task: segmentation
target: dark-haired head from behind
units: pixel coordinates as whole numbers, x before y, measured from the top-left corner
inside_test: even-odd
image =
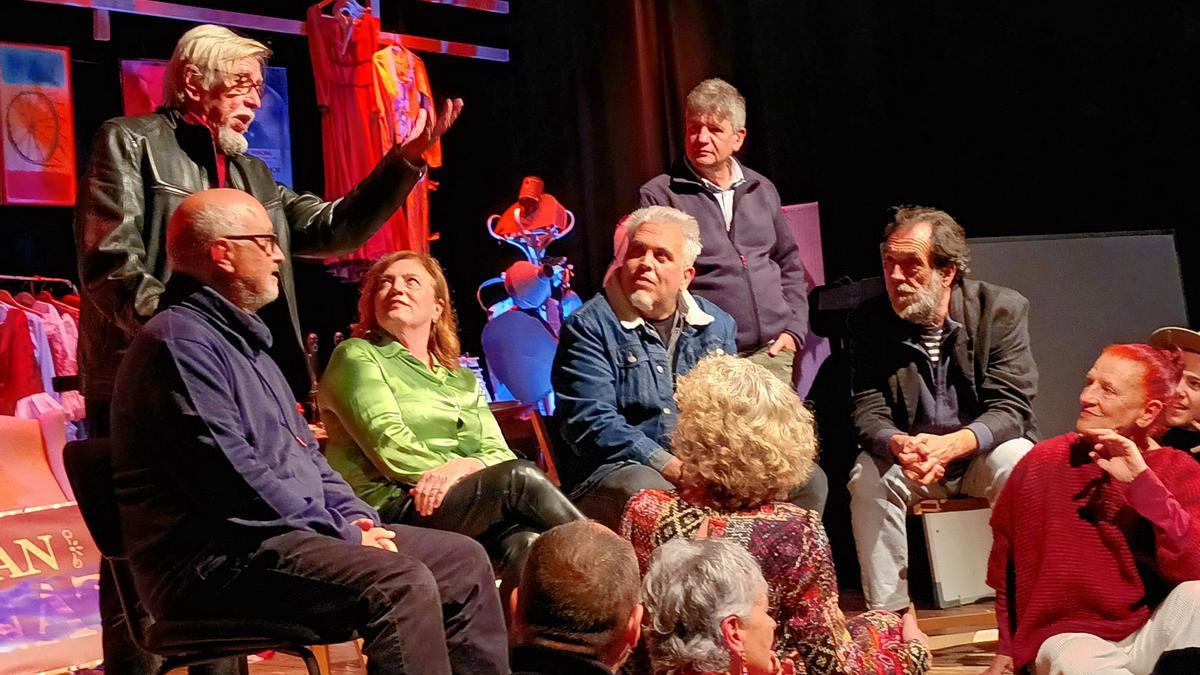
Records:
[[[624,661],[638,641],[642,614],[639,567],[632,546],[609,529],[593,521],[576,521],[552,528],[541,535],[530,550],[517,588],[512,596],[514,630],[518,649],[514,656],[514,671],[524,671],[520,666],[522,648],[528,650],[563,652],[598,661],[615,672]]]

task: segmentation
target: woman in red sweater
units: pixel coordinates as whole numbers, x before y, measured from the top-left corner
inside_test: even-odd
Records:
[[[1087,374],[1075,431],[1037,444],[1014,470],[994,508],[992,519],[994,539],[987,581],[995,590],[1000,637],[999,655],[1010,658],[1017,669],[1032,669],[1038,673],[1149,673],[1164,652],[1200,647],[1200,482],[1200,466],[1184,452],[1159,446],[1153,439],[1164,428],[1166,411],[1172,405],[1182,368],[1170,352],[1139,344],[1124,344],[1107,347]],[[1003,663],[997,661],[989,671],[1001,672]]]

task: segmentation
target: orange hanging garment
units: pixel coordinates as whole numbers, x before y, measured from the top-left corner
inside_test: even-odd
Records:
[[[422,60],[410,51],[399,46],[389,46],[376,52],[373,58],[378,105],[384,112],[384,153],[394,144],[402,142],[413,128],[421,109],[436,110],[426,69]],[[437,185],[429,180],[428,173],[412,190],[406,202],[406,222],[388,223],[404,227],[393,234],[398,241],[405,242],[406,248],[427,253],[429,249],[430,224],[429,209],[429,193]],[[423,155],[430,169],[443,166],[440,139]]]

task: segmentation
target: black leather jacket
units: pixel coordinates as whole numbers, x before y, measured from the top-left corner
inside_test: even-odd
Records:
[[[986,426],[993,436],[993,446],[1021,437],[1037,442],[1039,438],[1032,403],[1037,391],[1038,373],[1031,349],[1028,327],[1028,300],[1012,289],[968,278],[952,287],[949,316],[963,326],[956,335],[952,353],[952,376],[959,382],[960,416]],[[861,448],[889,459],[888,440],[895,431],[910,433],[917,413],[922,376],[916,351],[903,342],[920,337],[919,328],[895,315],[886,294],[863,302],[848,318],[852,367],[852,418]]]
[[[191,194],[214,187],[217,157],[209,130],[183,121],[180,111],[164,109],[152,114],[117,118],[105,122],[97,132],[80,187],[74,227],[82,295],[78,359],[85,398],[109,401],[119,363],[133,336],[152,315],[171,272],[166,263],[165,240],[167,220],[182,200]],[[260,312],[272,330],[276,354],[295,389],[305,390],[302,342],[296,304],[291,255],[320,258],[348,253],[362,244],[400,207],[424,170],[404,160],[396,146],[346,197],[330,202],[308,193],[299,194],[276,182],[267,167],[260,159],[247,155],[229,158],[226,185],[248,192],[264,203],[285,256],[280,266],[280,299]]]

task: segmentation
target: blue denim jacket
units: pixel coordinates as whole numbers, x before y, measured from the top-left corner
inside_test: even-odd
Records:
[[[684,325],[676,343],[673,365],[668,363],[667,349],[654,329],[642,319],[614,284],[607,284],[605,293],[597,294],[569,318],[563,327],[552,371],[552,382],[556,397],[555,425],[557,429],[555,458],[563,489],[575,498],[622,465],[641,463],[660,470],[671,457],[665,449],[677,412],[673,397],[675,376],[688,373],[703,356],[716,350],[736,355],[736,327],[733,318],[714,304],[683,291]]]

